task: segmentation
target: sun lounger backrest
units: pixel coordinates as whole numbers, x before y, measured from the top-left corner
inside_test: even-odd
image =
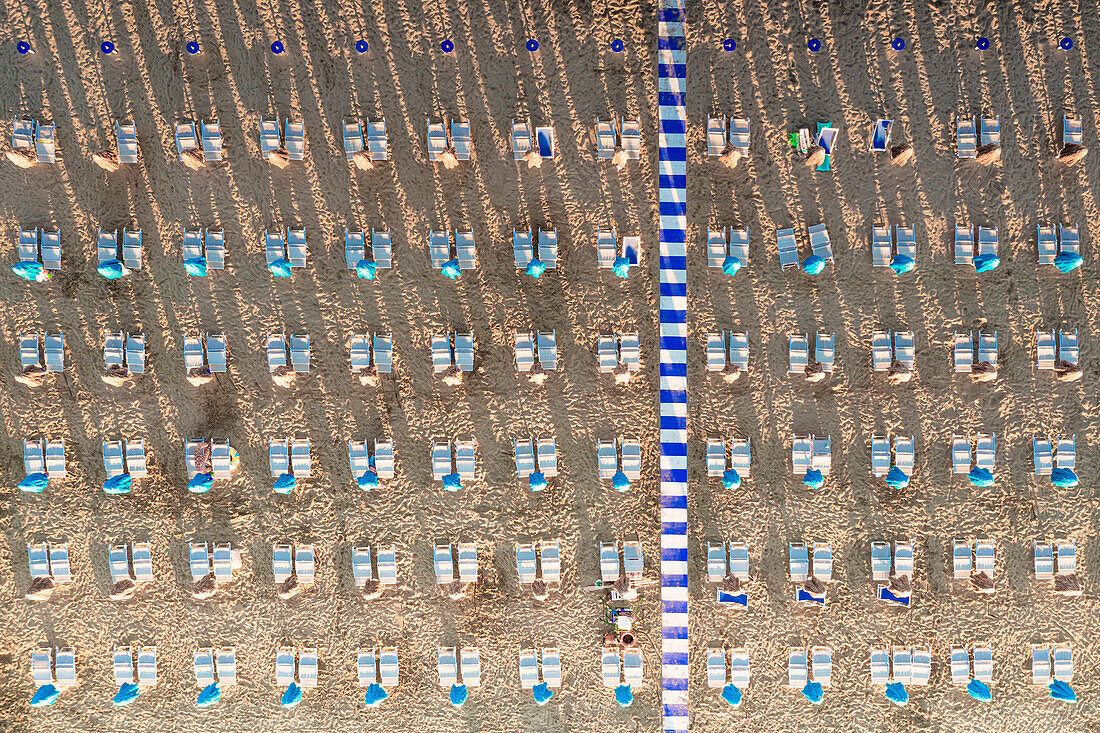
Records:
[[[114,651],[113,662],[114,681],[115,685],[132,684],[136,681],[135,675],[133,651],[131,647],[126,646],[124,647],[116,647]]]

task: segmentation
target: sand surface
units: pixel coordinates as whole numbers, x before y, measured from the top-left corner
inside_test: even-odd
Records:
[[[0,260],[14,264],[17,226],[61,228],[64,269],[53,281],[34,287],[7,275],[0,297],[0,469],[9,488],[21,479],[23,436],[65,437],[70,477],[37,496],[11,492],[0,557],[0,727],[12,730],[375,730],[548,731],[656,730],[659,726],[659,606],[652,586],[638,605],[647,679],[627,711],[600,684],[601,607],[589,587],[598,577],[597,541],[640,537],[650,578],[658,574],[655,13],[648,3],[602,5],[380,2],[369,8],[316,2],[41,3],[7,6],[0,46],[28,37],[39,54],[0,66],[4,138],[16,113],[56,120],[60,165],[27,171],[0,164]],[[1087,49],[1057,52],[1057,37],[1097,35],[1100,21],[1070,2],[936,7],[878,4],[866,11],[778,1],[689,7],[691,393],[692,717],[695,730],[1092,730],[1100,720],[1089,700],[1098,663],[1088,624],[1098,616],[1095,476],[1098,303],[1095,247],[1100,157],[1068,170],[1052,161],[1064,110],[1083,115],[1086,139],[1095,139],[1097,68]],[[924,643],[934,647],[932,684],[901,711],[869,687],[869,644]],[[703,583],[706,538],[747,539],[753,561],[752,610],[739,616],[715,607]],[[872,602],[867,543],[909,537],[916,547],[915,608],[894,612]],[[826,612],[795,608],[785,574],[787,540],[831,540],[837,564]],[[991,536],[997,541],[997,595],[981,601],[952,586],[947,568],[952,536]],[[1028,577],[1034,537],[1075,538],[1086,594],[1064,601]],[[37,645],[76,646],[80,684],[47,710],[30,711],[29,651]],[[1028,642],[1072,640],[1079,706],[1058,705],[1029,685]],[[207,602],[191,600],[187,542],[232,541],[244,554],[239,580]],[[754,683],[736,714],[705,688],[704,649],[712,640],[751,648]],[[1000,332],[1001,378],[991,386],[962,383],[949,372],[952,331],[982,326]],[[982,638],[995,644],[995,705],[979,706],[947,682],[948,645]],[[815,281],[777,267],[774,230],[827,223],[836,259]],[[542,604],[517,584],[513,543],[538,536],[562,539],[564,583]],[[782,685],[787,644],[832,644],[835,682],[818,710]],[[190,437],[229,438],[243,468],[204,497],[187,494],[183,442]],[[27,541],[68,539],[76,582],[44,604],[27,603]],[[157,645],[161,683],[126,709],[111,708],[113,645]],[[108,600],[107,545],[148,539],[159,584],[123,604]],[[899,496],[869,477],[869,436],[885,430],[918,436],[915,482]],[[955,162],[952,125],[957,112],[1000,114],[1005,155],[996,169]],[[837,333],[837,375],[813,387],[787,377],[787,332],[820,329]],[[1064,387],[1033,369],[1035,327],[1079,327],[1084,380]],[[14,381],[21,331],[66,333],[66,373],[33,392]],[[917,377],[896,389],[869,373],[872,328],[912,328],[917,334]],[[951,432],[997,433],[997,486],[976,491],[948,473]],[[433,543],[477,540],[482,580],[465,601],[448,601],[433,582]],[[1031,435],[1076,433],[1081,488],[1061,491],[1030,476]],[[127,498],[103,495],[102,439],[145,436],[151,471]],[[222,126],[227,164],[194,173],[178,162],[170,125],[178,119],[216,117]],[[207,645],[236,645],[239,683],[213,709],[197,710],[191,651]],[[949,243],[956,220],[1000,226],[1002,268],[980,278],[952,266]],[[918,272],[902,279],[869,268],[870,227],[879,221],[917,225]],[[113,284],[95,274],[95,231],[124,226],[144,229],[145,269]],[[402,683],[380,709],[367,710],[354,678],[356,647],[398,645]],[[275,646],[318,646],[321,683],[290,713],[277,706]],[[753,439],[753,479],[731,494],[705,478],[705,437],[733,433]],[[753,156],[732,173],[705,158],[704,120],[712,111],[752,118]],[[479,645],[484,684],[456,711],[436,683],[436,645]],[[624,434],[644,439],[644,478],[625,496],[596,479],[596,441]],[[545,709],[519,689],[515,652],[526,645],[561,647],[565,687]],[[400,585],[376,602],[360,601],[351,579],[352,546],[396,543]],[[271,385],[262,348],[267,331],[311,334],[313,371],[288,391]],[[396,268],[367,283],[344,269],[343,229],[391,228]],[[271,493],[267,440],[290,434],[312,438],[314,475],[287,498]],[[830,119],[843,130],[832,174],[814,174],[788,158],[782,140],[794,127]],[[473,435],[478,440],[476,484],[450,495],[431,481],[430,441]],[[365,173],[347,165],[341,147],[340,120],[386,116],[392,161]],[[348,369],[348,339],[354,331],[394,332],[395,374],[378,389],[363,387]],[[396,441],[397,478],[366,495],[352,483],[345,441],[383,436]],[[731,388],[703,370],[705,331],[738,327],[750,334],[751,372]],[[595,159],[593,119],[617,115],[642,119],[644,155],[621,172]],[[129,388],[101,383],[103,331],[144,332],[149,372]],[[271,543],[315,542],[317,585],[289,603],[274,595]],[[426,118],[442,114],[470,119],[475,159],[450,172],[426,161]],[[1068,277],[1035,267],[1035,224],[1079,223],[1086,266]],[[562,474],[537,496],[514,477],[512,438],[554,434]],[[835,469],[824,490],[811,494],[789,474],[791,432],[831,435]],[[278,171],[259,159],[258,121],[276,115],[305,120],[307,160]],[[557,330],[560,369],[540,389],[514,372],[513,330]],[[430,373],[430,334],[470,329],[478,349],[474,374],[457,389]],[[208,331],[227,333],[230,372],[199,389],[184,380],[183,335]],[[537,282],[513,269],[511,229],[558,228],[560,268]],[[474,229],[479,268],[453,283],[429,268],[427,232]],[[754,245],[749,267],[732,281],[704,268],[708,226],[747,225]],[[185,276],[179,242],[184,228],[225,227],[228,269],[201,280]],[[282,224],[306,227],[310,266],[278,281],[264,267],[262,231]],[[596,335],[640,331],[644,369],[624,388],[596,370]],[[527,115],[556,129],[558,158],[533,171],[512,162],[509,120]],[[595,267],[595,230],[607,227],[643,237],[642,266],[624,282]],[[92,153],[113,146],[113,119],[135,121],[143,160],[109,176],[91,162]],[[899,170],[864,151],[871,119],[893,117],[895,142],[913,142],[917,163]],[[981,58],[967,49],[980,28],[998,51]],[[821,38],[827,51],[813,58],[802,51],[807,34]],[[885,51],[897,28],[910,40],[906,54]],[[114,39],[120,55],[106,60],[96,51],[102,38]],[[539,56],[516,52],[530,35],[541,40]],[[612,36],[627,42],[622,58],[605,52]],[[206,48],[197,60],[181,50],[194,37]],[[458,47],[450,58],[435,50],[446,36]],[[737,54],[718,51],[726,36],[738,38]],[[372,43],[368,58],[353,52],[359,36]],[[288,49],[280,58],[266,50],[278,38]]]

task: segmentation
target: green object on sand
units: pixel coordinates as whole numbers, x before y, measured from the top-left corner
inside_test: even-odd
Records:
[[[816,167],[815,171],[831,171],[830,160],[830,154],[826,154],[823,163]],[[819,136],[823,128],[832,127],[831,122],[819,122],[817,125],[817,132]]]

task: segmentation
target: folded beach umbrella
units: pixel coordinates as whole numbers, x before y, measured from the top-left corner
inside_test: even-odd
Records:
[[[968,478],[972,484],[977,487],[989,487],[993,485],[994,481],[991,472],[987,469],[975,466],[968,474]]]
[[[724,488],[729,489],[735,489],[739,487],[741,483],[741,478],[735,469],[728,469],[723,472],[722,480]]]
[[[213,480],[212,474],[208,473],[197,473],[188,483],[187,488],[192,493],[205,493],[211,489]]]
[[[357,478],[357,483],[360,488],[366,491],[368,491],[378,486],[379,479],[377,473],[372,470],[368,470],[358,477]]]
[[[1080,254],[1072,252],[1062,252],[1055,257],[1054,264],[1062,273],[1067,273],[1081,266],[1083,259]]]
[[[803,479],[803,484],[812,489],[818,489],[822,487],[824,483],[824,479],[820,471],[813,469],[809,469],[806,473]]]
[[[212,683],[201,690],[196,701],[197,706],[202,707],[207,707],[212,705],[220,699],[221,692],[219,687],[216,683]]]
[[[377,707],[389,696],[379,684],[375,683],[371,683],[368,688],[364,696],[365,702],[368,707]]]
[[[722,269],[723,273],[732,277],[732,276],[736,275],[743,265],[739,258],[731,255],[725,258],[722,265]]]
[[[20,490],[30,493],[39,493],[45,489],[48,483],[48,476],[44,473],[33,473],[28,475],[17,485]]]
[[[809,275],[816,275],[821,273],[825,266],[825,260],[815,255],[811,255],[804,260],[802,266],[803,272]]]
[[[618,257],[614,262],[612,269],[615,275],[621,278],[625,278],[629,275],[630,264],[629,259],[625,257]]]
[[[910,481],[909,477],[897,466],[893,466],[887,474],[885,482],[890,488],[899,489],[904,488],[909,485]]]
[[[125,494],[130,492],[132,480],[130,474],[124,473],[108,478],[104,483],[103,488],[105,493],[111,495]]]
[[[37,262],[20,262],[12,266],[12,271],[17,275],[29,281],[36,282],[41,282],[52,278],[52,273],[45,271],[42,265]]]
[[[274,492],[282,494],[288,494],[296,487],[296,479],[291,473],[283,473],[278,476],[274,483]]]
[[[552,698],[554,693],[544,681],[532,687],[532,692],[535,702],[540,706],[544,705]]]
[[[100,263],[97,267],[97,272],[106,279],[118,279],[128,272],[121,262],[117,258]]]
[[[268,268],[274,277],[291,277],[292,272],[290,263],[285,259],[279,258],[269,263]]]
[[[456,492],[462,489],[460,475],[457,473],[449,473],[444,476],[442,480],[443,486],[448,491]]]
[[[283,707],[292,708],[302,701],[302,689],[296,684],[291,682],[282,696],[280,703]]]
[[[739,688],[730,682],[723,689],[721,695],[722,699],[732,707],[736,708],[741,704],[743,695]]]
[[[813,704],[820,704],[823,699],[823,689],[821,684],[814,681],[808,681],[802,690],[802,694]]]
[[[627,491],[630,487],[630,479],[621,471],[617,471],[614,475],[612,481],[613,487],[621,493]]]
[[[618,686],[615,691],[615,696],[616,700],[621,707],[629,707],[634,700],[631,686],[627,684],[623,684]]]
[[[202,277],[207,275],[208,267],[207,258],[199,257],[185,259],[184,266],[187,273],[192,276]]]
[[[123,683],[118,692],[113,699],[114,706],[124,706],[129,704],[139,697],[140,691],[137,684],[131,683]]]
[[[546,264],[537,258],[533,258],[528,264],[526,268],[527,274],[537,279],[547,270]]]
[[[370,280],[375,278],[377,264],[374,262],[363,259],[359,261],[356,266],[357,277]]]
[[[1061,680],[1054,680],[1048,687],[1051,698],[1064,701],[1070,703],[1077,703],[1075,692],[1068,684]]]
[[[453,280],[458,278],[461,274],[461,270],[457,259],[452,259],[443,264],[441,268],[441,273],[446,277]]]
[[[465,684],[456,684],[458,683],[452,685],[450,692],[450,702],[456,707],[460,707],[465,703],[468,698],[468,691]]]
[[[885,694],[888,699],[900,706],[905,706],[909,700],[909,695],[903,684],[896,682],[886,684]]]
[[[907,273],[913,270],[915,266],[914,260],[910,256],[900,254],[893,257],[890,267],[895,273],[899,275]]]
[[[994,270],[999,266],[1000,260],[996,255],[990,254],[982,254],[974,257],[973,262],[976,272],[982,273]]]
[[[544,474],[536,470],[529,475],[529,486],[532,491],[541,491],[547,487],[547,481]]]
[[[45,707],[53,704],[56,700],[59,694],[59,690],[52,684],[46,684],[37,688],[30,702],[30,706],[35,708],[40,707]]]
[[[1051,480],[1054,485],[1063,488],[1071,488],[1077,486],[1079,482],[1076,473],[1070,469],[1064,468],[1053,468],[1051,475]]]
[[[987,702],[991,702],[991,691],[988,685],[977,679],[972,679],[967,686],[967,693],[973,698],[980,701]]]

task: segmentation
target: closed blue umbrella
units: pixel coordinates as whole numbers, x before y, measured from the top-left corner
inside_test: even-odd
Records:
[[[982,273],[994,270],[999,266],[1000,260],[996,255],[990,254],[983,254],[974,257],[973,262],[976,272]]]
[[[890,488],[897,489],[902,489],[909,485],[910,481],[909,477],[897,466],[893,466],[887,474],[885,482]]]
[[[617,257],[612,268],[614,274],[621,278],[625,278],[629,275],[630,263],[626,257]]]
[[[443,486],[447,491],[456,492],[462,488],[460,476],[458,473],[449,473],[444,476],[442,480]]]
[[[112,259],[101,263],[97,267],[97,272],[106,279],[117,279],[123,276],[127,272],[120,261],[116,259]]]
[[[129,704],[136,700],[140,693],[138,685],[133,683],[123,683],[113,699],[113,705],[122,707]]]
[[[537,492],[547,488],[547,481],[544,474],[536,470],[529,475],[529,486],[531,490]]]
[[[45,489],[48,483],[48,476],[44,473],[33,473],[27,475],[18,485],[19,489],[25,492],[32,493],[39,493]]]
[[[108,478],[104,483],[103,488],[105,493],[111,495],[125,494],[130,492],[132,480],[130,474],[124,473]]]
[[[991,472],[987,469],[975,466],[968,474],[968,478],[972,484],[977,487],[989,487],[993,485],[994,481]]]
[[[31,708],[45,707],[53,704],[56,700],[59,694],[59,690],[52,684],[46,684],[37,688],[30,702]]]
[[[820,489],[824,483],[824,479],[820,471],[813,469],[809,469],[806,473],[803,479],[803,484],[812,489]]]
[[[1063,468],[1053,468],[1051,475],[1051,480],[1054,485],[1063,488],[1069,488],[1076,487],[1079,482],[1077,475],[1071,469]]]
[[[208,271],[208,265],[206,257],[197,257],[193,258],[185,259],[184,266],[187,273],[192,276],[201,277],[206,276]]]
[[[816,705],[821,703],[823,699],[823,689],[821,684],[814,681],[808,681],[802,690],[802,694],[812,703]]]
[[[274,492],[282,494],[289,494],[296,486],[296,479],[291,473],[281,473],[276,479],[274,483]]]
[[[369,491],[378,486],[379,480],[377,473],[372,470],[368,470],[357,478],[357,483],[360,488],[366,491]]]
[[[985,702],[990,702],[992,698],[989,686],[980,680],[973,678],[967,686],[967,693],[974,699]]]
[[[621,493],[626,492],[630,487],[630,479],[621,471],[617,471],[614,475],[612,481],[613,488],[614,488]]]
[[[220,698],[221,692],[219,687],[215,682],[202,689],[197,698],[196,703],[198,707],[208,707],[216,703]]]
[[[1071,687],[1065,682],[1061,680],[1054,680],[1048,687],[1051,698],[1071,703],[1076,703],[1077,701],[1075,693]]]
[[[898,254],[891,261],[890,267],[896,274],[901,275],[912,271],[915,267],[915,262],[910,256]]]
[[[526,268],[526,273],[536,279],[537,279],[543,274],[544,274],[547,268],[545,264],[537,258],[533,258],[528,264]]]
[[[736,470],[732,469],[730,469],[723,471],[722,482],[725,489],[737,489],[741,484],[741,478]]]
[[[285,259],[279,258],[268,264],[268,268],[274,277],[291,277],[292,273],[292,269],[290,263]]]
[[[356,266],[357,277],[364,279],[371,280],[375,278],[377,266],[375,262],[369,261],[364,259],[359,261]]]
[[[1081,255],[1071,252],[1062,252],[1055,257],[1054,264],[1062,273],[1067,273],[1081,266],[1083,259]]]
[[[900,706],[906,706],[909,700],[909,695],[903,684],[896,682],[886,684],[885,694],[888,699]]]
[[[554,693],[545,682],[543,682],[536,685],[532,688],[532,692],[535,702],[540,706],[545,705],[552,698]]]
[[[615,696],[616,700],[621,707],[629,707],[632,703],[634,698],[631,687],[627,684],[623,684],[618,686],[615,691]]]
[[[816,275],[821,273],[825,266],[825,260],[815,255],[811,255],[804,260],[802,266],[803,272],[809,275]]]
[[[468,698],[468,691],[465,684],[456,684],[458,683],[452,685],[450,692],[450,702],[456,707],[460,707],[465,703]]]
[[[378,707],[389,695],[378,683],[371,683],[368,688],[364,696],[364,700],[368,707]]]
[[[302,689],[296,684],[291,682],[282,696],[280,703],[283,707],[292,708],[301,702],[302,698]]]
[[[461,269],[456,258],[445,263],[441,268],[441,273],[446,277],[453,280],[458,278],[461,274]]]
[[[730,682],[729,684],[725,685],[721,694],[722,699],[732,707],[736,708],[741,704],[743,696],[739,688]]]
[[[41,264],[37,262],[21,262],[12,266],[12,272],[22,278],[32,282],[41,282],[49,279],[53,275],[45,270]]]
[[[197,473],[188,483],[187,488],[192,493],[206,493],[212,488],[213,478],[211,473]]]
[[[722,269],[723,273],[732,277],[737,274],[740,269],[742,268],[743,264],[737,257],[731,255],[726,257],[722,265]]]

